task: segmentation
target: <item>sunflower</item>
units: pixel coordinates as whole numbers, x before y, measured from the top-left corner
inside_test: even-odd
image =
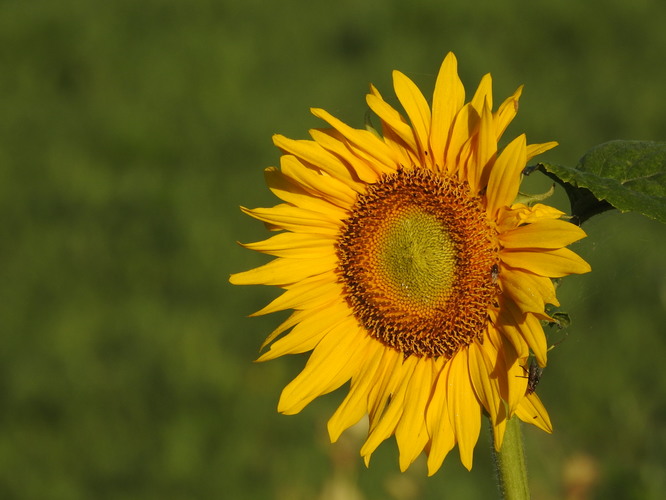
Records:
[[[309,131],[313,140],[293,140],[277,134],[273,142],[281,150],[280,167],[265,170],[268,188],[284,202],[271,208],[241,209],[279,234],[244,247],[278,257],[263,266],[230,276],[232,284],[261,284],[281,287],[285,292],[254,315],[293,309],[292,314],[265,340],[260,362],[288,354],[311,352],[304,370],[283,389],[277,411],[295,415],[314,399],[349,382],[349,391],[327,424],[331,442],[367,414],[370,428],[360,451],[367,465],[378,444],[395,434],[402,471],[425,451],[429,476],[438,470],[449,451],[457,444],[462,464],[470,470],[484,412],[493,426],[495,449],[500,450],[507,419],[515,416],[546,431],[552,430],[548,414],[536,393],[528,390],[528,368],[533,357],[541,368],[546,365],[548,348],[541,321],[553,320],[545,312],[546,304],[558,305],[552,278],[590,271],[589,265],[565,246],[586,236],[580,228],[562,219],[563,213],[546,205],[516,203],[522,171],[529,159],[557,145],[553,142],[528,145],[523,134],[498,151],[498,141],[517,112],[522,86],[493,112],[491,75],[484,76],[468,104],[453,53],[446,55],[437,78],[431,108],[415,84],[401,72],[393,72],[394,90],[407,118],[387,103],[373,85],[365,101],[381,122],[382,133],[350,127],[320,108],[311,111],[331,127]]]

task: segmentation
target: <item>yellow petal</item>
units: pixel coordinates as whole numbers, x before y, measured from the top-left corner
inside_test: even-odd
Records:
[[[349,392],[341,404],[329,420],[327,426],[331,442],[336,442],[342,432],[356,423],[367,413],[367,395],[375,379],[376,373],[380,366],[382,358],[382,352],[385,348],[380,342],[369,342],[367,346],[367,351],[364,357],[365,360],[358,375],[353,376]]]
[[[387,122],[381,119],[382,129],[381,129],[384,142],[396,153],[396,165],[408,166],[420,164],[420,157],[413,133],[410,126],[409,136],[412,136],[408,145]],[[383,98],[375,86],[370,84],[370,95],[383,101]]]
[[[523,88],[522,84],[514,93],[513,95],[508,98],[501,104],[496,113],[495,117],[497,140],[499,140],[508,126],[515,117],[517,113],[519,105],[519,101]]]
[[[401,379],[401,370],[403,357],[401,353],[391,348],[385,348],[382,353],[382,360],[368,395],[368,404],[369,426],[371,431],[380,422],[382,413],[391,396],[395,391]]]
[[[429,139],[431,116],[431,112],[428,103],[416,85],[405,75],[398,71],[394,71],[393,75],[394,89],[397,97],[404,109],[411,122],[418,146],[418,152],[422,159],[426,159],[425,157],[429,148]]]
[[[326,197],[314,196],[297,183],[285,175],[274,167],[268,167],[264,172],[266,183],[271,191],[279,198],[288,203],[297,207],[302,208],[320,213],[330,219],[343,219],[347,217],[347,211],[333,204]]]
[[[549,278],[534,275],[530,273],[508,268],[502,266],[499,282],[502,292],[510,296],[523,312],[543,313],[546,302],[555,305],[559,305],[555,295],[555,291],[552,282]]]
[[[490,74],[485,74],[482,78],[476,91],[471,101],[472,106],[476,109],[479,115],[481,114],[485,103],[487,103],[491,110],[493,105],[492,90],[492,78]]]
[[[390,166],[386,166],[380,163],[378,163],[372,155],[359,148],[355,145],[350,143],[348,146],[354,155],[360,159],[366,164],[370,166],[374,169],[374,175],[373,180],[368,182],[372,183],[377,181],[382,175],[394,173],[400,164],[397,160],[395,164]]]
[[[528,378],[522,364],[518,360],[513,363],[506,362],[507,369],[504,375],[506,378],[508,393],[507,398],[504,400],[507,404],[507,410],[509,417],[513,416],[522,400],[524,399],[527,388]]]
[[[399,450],[400,462],[400,469],[404,472],[423,450],[428,440],[425,422],[426,405],[430,397],[432,388],[432,375],[431,360],[427,358],[418,358],[415,368],[405,395],[404,410],[395,431],[395,435]]]
[[[328,217],[322,213],[291,206],[286,204],[281,204],[270,208],[264,208],[248,209],[241,206],[241,210],[252,217],[272,225],[280,229],[296,232],[302,232],[329,235],[338,235],[341,221]]]
[[[478,193],[487,185],[489,175],[497,153],[497,142],[496,138],[495,125],[490,107],[487,101],[482,109],[477,137],[477,146],[474,157],[474,162],[468,176],[470,186],[473,193]]]
[[[561,248],[566,246],[585,237],[586,233],[579,227],[567,221],[547,219],[521,226],[509,231],[504,232],[499,235],[500,242],[504,248],[512,249],[527,248],[539,248],[552,249]]]
[[[457,61],[453,53],[449,52],[442,63],[436,82],[433,97],[430,139],[430,145],[435,165],[444,166],[446,146],[451,128],[455,117],[464,104],[465,91],[457,72]]]
[[[462,182],[470,182],[470,169],[474,168],[472,164],[472,158],[474,151],[473,144],[474,138],[470,138],[462,147],[457,159],[457,177]],[[470,190],[473,188],[470,184]]]
[[[487,325],[486,334],[483,339],[487,339],[491,342],[483,342],[482,347],[486,350],[486,354],[488,354],[492,362],[493,358],[492,353],[499,351],[503,346],[501,336],[496,328],[500,311],[497,307],[493,307],[488,310],[489,321]]]
[[[283,155],[280,159],[280,165],[282,173],[313,194],[324,198],[342,208],[347,208],[353,205],[356,199],[357,193],[353,188],[339,180],[326,174],[323,174],[305,166],[295,157],[291,155]],[[361,191],[366,189],[359,184],[356,188]]]
[[[244,248],[279,257],[304,258],[325,257],[335,253],[335,239],[325,236],[302,233],[283,232],[275,235],[263,241],[241,244]]]
[[[503,443],[503,438],[505,434],[507,419],[503,419],[494,426],[493,431],[493,441],[494,449],[498,452],[500,451]]]
[[[286,354],[297,354],[312,350],[331,329],[336,328],[342,321],[347,321],[351,313],[345,305],[332,304],[316,310],[298,311],[294,314],[300,313],[298,322],[289,333],[271,344],[270,349],[258,358],[256,362],[262,362],[274,359]]]
[[[449,451],[455,446],[456,441],[452,426],[449,424],[450,420],[447,408],[448,378],[451,365],[447,363],[436,374],[436,380],[433,386],[432,396],[427,408],[426,417],[427,428],[431,438],[431,443],[427,461],[428,471],[428,475],[431,476],[439,469]]]
[[[311,313],[309,311],[294,311],[290,316],[275,329],[269,334],[260,347],[260,352],[267,346],[271,343],[280,335],[284,332],[288,330],[296,325],[306,316]]]
[[[529,251],[506,250],[500,253],[501,260],[510,267],[525,269],[535,274],[543,276],[555,278],[565,276],[571,274],[582,274],[590,271],[591,269],[588,263],[572,251],[566,248],[551,250]]]
[[[519,188],[521,171],[524,169],[526,162],[525,143],[525,135],[523,134],[512,141],[503,151],[497,159],[490,173],[487,191],[487,210],[490,215],[494,217],[500,207],[509,206],[517,196]]]
[[[286,152],[292,154],[298,158],[322,170],[332,176],[348,184],[352,184],[352,179],[350,173],[340,160],[333,155],[322,148],[317,142],[308,140],[296,140],[290,139],[280,134],[273,135],[273,141],[276,146]]]
[[[405,472],[421,453],[429,442],[429,436],[427,432],[424,417],[422,414],[421,419],[418,423],[419,427],[414,429],[410,432],[411,438],[406,437],[400,441],[404,444],[401,447],[399,444],[399,465],[401,472]],[[396,440],[399,433],[397,427],[396,429]],[[406,407],[405,410],[409,411],[410,407]]]
[[[449,362],[451,365],[448,381],[447,406],[451,423],[454,429],[458,445],[461,462],[467,469],[471,471],[473,460],[473,451],[479,435],[481,424],[481,407],[475,395],[470,378],[467,350],[463,349],[453,356]]]
[[[291,382],[282,391],[278,405],[278,412],[286,414],[295,414],[299,412],[316,397],[331,392],[347,382],[362,363],[361,357],[368,339],[359,334],[358,327],[354,327],[356,321],[351,318],[344,322],[340,323],[326,334],[313,351],[303,371]]]
[[[305,279],[298,283],[288,286],[285,292],[279,296],[262,309],[252,314],[251,316],[258,316],[288,309],[304,309],[322,306],[339,299],[342,293],[340,285],[337,281],[337,275],[333,273],[326,273],[324,274]]]
[[[559,143],[552,141],[551,142],[539,144],[532,144],[527,146],[526,151],[526,161],[528,161],[532,158],[549,150],[557,146]]]
[[[370,431],[368,438],[361,448],[361,455],[364,457],[369,457],[383,441],[393,434],[401,416],[404,410],[404,402],[407,389],[418,359],[414,356],[409,356],[396,371],[398,376],[398,383],[395,392],[391,394],[391,398],[384,412],[382,413],[381,418]]]
[[[413,150],[405,145],[401,139],[395,134],[393,130],[388,127],[382,121],[382,133],[384,140],[388,146],[394,150],[398,159],[396,163],[396,167],[402,167],[409,168],[415,165],[419,165],[421,160]]]
[[[274,167],[268,167],[264,172],[264,177],[269,188],[277,197],[290,204],[300,208],[320,213],[324,217],[331,220],[339,220],[346,219],[348,215],[347,210],[333,204],[327,198],[319,196],[314,196]]]
[[[478,345],[478,351],[476,363],[482,368],[480,361],[484,361],[490,386],[484,383],[486,394],[488,389],[496,391],[484,396],[488,403],[488,408],[495,408],[495,411],[487,411],[491,417],[491,422],[493,426],[493,437],[495,449],[499,451],[501,448],[505,431],[507,415],[506,406],[502,398],[502,394],[508,394],[508,389],[506,379],[504,356],[499,356],[496,345],[502,345],[502,341],[499,334],[494,326],[489,326],[487,335],[482,344]],[[472,381],[478,396],[479,394],[477,387],[479,384],[472,375]],[[472,363],[472,351],[470,351],[470,363]],[[473,376],[473,369],[471,373]]]
[[[502,399],[505,404],[505,416],[510,417],[515,411],[515,409],[525,395],[527,384],[527,375],[522,367],[529,356],[529,351],[525,342],[522,338],[519,333],[516,333],[524,347],[524,355],[519,355],[514,346],[506,337],[506,326],[499,325],[500,332],[493,328],[488,329],[488,338],[493,341],[493,345],[497,350],[497,354],[493,355],[489,346],[486,346],[486,351],[491,352],[490,358],[494,363],[494,368],[493,375],[497,377],[499,387]]]
[[[450,137],[445,154],[445,171],[451,174],[457,171],[459,157],[464,145],[469,141],[473,131],[476,127],[480,118],[475,109],[468,103],[462,107],[456,116],[450,133]]]
[[[321,130],[319,129],[311,129],[310,133],[314,140],[318,142],[324,148],[338,157],[344,162],[355,172],[359,179],[366,183],[372,183],[377,181],[382,171],[375,161],[368,161],[363,159],[362,155],[355,154],[350,144],[334,129]]]
[[[547,363],[547,353],[548,351],[547,342],[540,319],[532,313],[526,313],[523,323],[519,325],[524,338],[530,347],[540,367],[544,367]]]
[[[412,128],[404,119],[400,113],[378,96],[371,93],[366,96],[367,103],[370,108],[406,145],[416,153],[419,151]]]
[[[330,124],[335,129],[352,144],[356,146],[376,160],[379,164],[378,166],[387,171],[394,171],[397,169],[398,159],[393,151],[380,139],[372,133],[366,130],[355,129],[336,118],[326,111],[318,108],[312,108],[311,111],[314,115]]]
[[[489,377],[492,370],[491,360],[487,359],[484,351],[477,343],[472,343],[469,347],[470,376],[473,386],[478,398],[484,406],[489,414],[493,425],[497,424],[499,420],[500,409],[502,406],[497,379]]]
[[[312,276],[319,275],[328,271],[336,270],[339,258],[333,252],[329,256],[306,259],[296,259],[278,258],[266,264],[244,272],[237,273],[231,276],[230,281],[232,284],[241,285],[258,284],[284,286],[301,281]]]
[[[511,318],[514,326],[519,330],[520,334],[534,354],[540,366],[543,367],[547,364],[547,341],[540,320],[532,313],[524,313],[516,304],[509,300],[504,302],[504,307],[508,314],[506,317]]]
[[[506,340],[506,343],[497,350],[502,350],[507,351],[506,344],[510,344],[514,350],[516,358],[527,358],[529,355],[529,347],[521,334],[521,332],[511,314],[506,307],[503,307],[499,315],[497,322],[497,326]],[[511,299],[507,299],[505,303],[511,303]]]
[[[548,433],[552,433],[553,429],[552,424],[547,411],[536,393],[532,393],[524,398],[516,410],[516,415],[522,420],[527,423],[533,424]]]
[[[560,219],[565,213],[547,205],[539,204],[529,207],[523,204],[515,204],[510,207],[502,207],[498,214],[498,226],[501,233],[515,228],[523,224],[527,224],[546,219]]]

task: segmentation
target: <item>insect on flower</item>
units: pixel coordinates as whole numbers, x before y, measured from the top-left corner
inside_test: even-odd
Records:
[[[539,367],[535,360],[532,360],[527,370],[528,385],[527,383],[526,395],[530,395],[536,391],[536,388],[540,381],[543,371],[542,367]]]

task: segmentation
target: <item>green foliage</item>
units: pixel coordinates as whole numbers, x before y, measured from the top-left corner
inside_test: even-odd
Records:
[[[575,168],[543,163],[537,167],[562,185],[566,191],[571,203],[571,214],[579,224],[599,213],[612,208],[616,208],[623,212],[634,211],[666,224],[666,142],[638,141],[626,141],[616,140],[596,146],[583,156]]]

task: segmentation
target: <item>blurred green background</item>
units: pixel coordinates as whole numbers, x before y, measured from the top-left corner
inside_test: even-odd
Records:
[[[275,202],[263,184],[263,168],[278,161],[270,136],[277,131],[298,139],[319,123],[307,112],[310,106],[323,107],[357,127],[363,125],[367,84],[374,81],[386,97],[391,94],[390,70],[399,68],[430,93],[443,55],[453,49],[470,96],[485,71],[494,75],[496,103],[525,83],[520,113],[505,137],[527,131],[529,142],[560,141],[543,159],[570,165],[593,145],[615,138],[666,140],[666,3],[657,0],[528,2],[398,1],[279,2],[218,0],[162,1],[0,1],[0,233],[0,499],[415,499],[496,497],[487,433],[483,431],[472,472],[464,471],[454,450],[436,476],[427,479],[423,460],[400,475],[394,441],[382,445],[367,470],[358,456],[361,434],[351,430],[338,445],[328,444],[325,422],[344,395],[340,391],[316,401],[295,417],[275,413],[280,389],[304,366],[304,355],[253,365],[260,343],[281,318],[245,318],[277,294],[266,287],[230,287],[227,275],[267,260],[238,247],[234,241],[256,241],[266,235],[262,225],[240,214],[237,206],[268,206]],[[574,320],[566,338],[553,350],[539,390],[555,424],[555,435],[525,429],[534,499],[581,498],[658,499],[666,489],[666,337],[666,230],[641,216],[606,213],[585,225],[590,237],[575,247],[593,266],[593,274],[564,280],[560,298]],[[533,190],[549,187],[544,178],[529,181]]]

